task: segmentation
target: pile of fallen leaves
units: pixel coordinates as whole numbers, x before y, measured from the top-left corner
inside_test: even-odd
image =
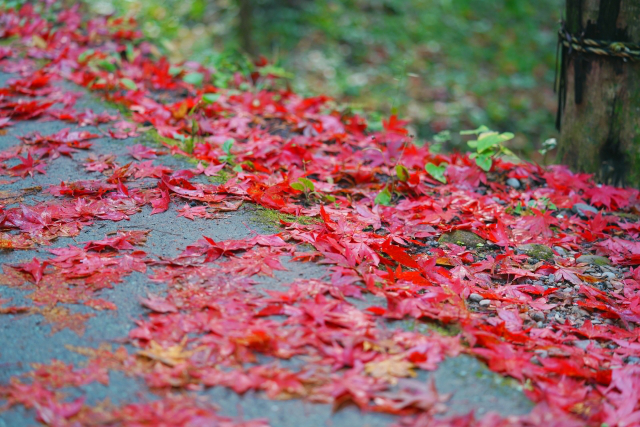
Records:
[[[562,166],[547,167],[496,159],[487,173],[465,154],[437,155],[413,143],[402,121],[392,116],[379,131],[371,131],[363,117],[338,109],[328,97],[301,98],[278,82],[262,62],[252,76],[237,75],[230,89],[210,85],[212,71],[193,63],[172,65],[143,40],[133,21],[113,18],[84,19],[74,8],[45,19],[30,5],[0,13],[0,37],[10,42],[0,47],[0,69],[15,76],[0,91],[0,132],[23,120],[64,120],[72,126],[108,125],[111,138],[122,139],[153,133],[159,144],[130,146],[131,162],[119,165],[114,156],[90,156],[84,167],[96,177],[32,190],[51,196],[33,204],[22,204],[19,197],[0,192],[0,251],[41,248],[62,237],[72,237],[101,221],[122,221],[150,206],[154,215],[176,204],[186,218],[211,218],[250,202],[283,214],[281,233],[220,242],[204,236],[174,257],[156,257],[142,250],[148,230],[122,231],[98,241],[50,249],[52,256],[3,267],[0,284],[30,290],[34,306],[11,306],[1,299],[0,314],[42,315],[56,329],[71,328],[80,334],[90,313],[73,313],[67,304],[83,304],[97,310],[118,310],[114,304],[100,298],[100,290],[121,283],[134,271],[147,273],[152,281],[167,285],[167,292],[141,301],[150,313],[137,321],[128,338],[138,351],[108,347],[74,349],[88,357],[87,365],[79,367],[54,361],[0,387],[5,406],[21,405],[37,412],[38,420],[49,425],[159,425],[170,418],[172,425],[264,426],[265,420],[243,422],[219,416],[211,405],[188,393],[176,397],[175,391],[223,386],[238,392],[259,391],[274,399],[297,398],[401,415],[397,425],[628,426],[640,424],[640,252],[639,191],[594,184],[589,175],[575,174]],[[431,384],[410,379],[420,370],[435,370],[443,359],[463,353],[478,356],[495,372],[517,379],[537,406],[528,416],[433,418],[445,410],[447,398]],[[52,135],[26,134],[14,147],[0,152],[1,184],[45,173],[58,157],[91,149],[94,133],[65,130]],[[118,370],[143,380],[164,399],[125,406],[91,406],[58,390],[94,382],[107,383],[109,370]],[[254,290],[255,276],[282,270],[282,258],[325,264],[331,273],[324,279],[301,279],[265,293]],[[72,81],[122,107],[127,117],[74,109],[79,94],[59,89],[60,80]],[[452,336],[395,329],[393,321],[406,318],[450,328]],[[194,158],[194,168],[175,170],[156,161],[169,154]],[[425,165],[446,163],[445,185],[425,171]]]

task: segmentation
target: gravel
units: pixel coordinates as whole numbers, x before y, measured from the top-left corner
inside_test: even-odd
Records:
[[[514,178],[510,178],[506,180],[507,185],[508,185],[515,189],[517,189],[521,187],[520,181],[518,179]]]
[[[475,293],[471,293],[469,296],[469,300],[473,301],[474,302],[480,302],[484,299],[483,298],[480,294]]]
[[[592,212],[590,213],[596,214],[599,212],[598,209],[590,205],[582,203],[577,203],[572,206],[572,212],[579,215],[580,217],[585,218],[587,217],[587,212]]]

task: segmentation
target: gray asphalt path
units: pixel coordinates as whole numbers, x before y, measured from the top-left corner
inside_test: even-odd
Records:
[[[145,274],[133,273],[125,278],[125,282],[96,295],[117,305],[118,311],[97,311],[81,305],[68,305],[72,312],[94,314],[87,322],[85,333],[81,336],[68,329],[53,333],[40,315],[0,315],[0,383],[7,383],[11,377],[29,371],[32,363],[46,363],[54,359],[78,365],[82,364],[86,357],[66,349],[65,345],[96,347],[104,341],[119,345],[135,325],[134,320],[145,316],[148,311],[139,304],[138,299],[150,293],[161,294],[164,287],[150,281]],[[230,213],[225,218],[193,221],[177,215],[178,206],[173,203],[167,212],[151,216],[148,206],[128,221],[99,221],[84,230],[75,238],[58,238],[51,247],[82,245],[87,241],[105,238],[105,234],[124,228],[128,230],[151,230],[144,250],[155,255],[174,256],[186,246],[206,235],[216,240],[237,239],[251,236],[251,230],[261,233],[272,233],[278,228],[258,214],[255,206],[246,203],[239,211]],[[492,373],[476,359],[465,356],[446,360],[434,374],[438,390],[443,393],[454,393],[449,403],[449,414],[475,411],[480,415],[489,411],[497,411],[503,415],[528,413],[532,406],[515,384]],[[394,417],[380,414],[362,413],[355,407],[348,407],[333,414],[331,406],[306,403],[298,400],[286,401],[272,401],[255,394],[240,396],[222,387],[202,391],[216,404],[224,415],[241,415],[246,419],[267,417],[273,426],[385,426],[393,422]],[[48,167],[46,175],[36,175],[1,187],[5,191],[15,191],[36,186],[46,187],[61,182],[96,178],[96,173],[86,173],[81,163],[90,154],[116,154],[119,165],[130,162],[125,146],[146,141],[142,137],[123,140],[104,138],[92,140],[93,149],[76,153],[73,159],[61,156]],[[95,383],[73,390],[64,390],[72,396],[85,395],[89,404],[108,398],[116,404],[155,398],[142,381],[112,370],[108,387]],[[0,151],[19,143],[17,137],[35,131],[45,135],[54,133],[71,125],[58,121],[15,122],[0,139]],[[286,262],[287,271],[276,273],[274,278],[263,278],[258,285],[266,289],[273,289],[296,278],[319,278],[327,273],[322,265]],[[0,427],[17,427],[37,424],[33,411],[14,408],[0,415]],[[0,250],[0,264],[12,264],[29,261],[34,257],[45,258],[49,256],[47,248],[43,247],[36,250],[16,251]],[[89,108],[95,112],[116,112],[91,94],[83,93],[76,106],[78,110]],[[0,286],[0,298],[12,298],[12,305],[28,305],[33,303],[24,297],[28,291]],[[171,156],[161,156],[157,161],[177,169],[194,167],[185,161]],[[27,197],[24,202],[28,205],[52,197],[41,192]],[[388,324],[388,328],[409,327],[405,321]],[[0,87],[4,86],[10,76],[0,74]],[[66,83],[65,90],[83,91]],[[84,127],[80,129],[99,133],[97,128]],[[422,373],[418,379],[426,381],[428,374]]]

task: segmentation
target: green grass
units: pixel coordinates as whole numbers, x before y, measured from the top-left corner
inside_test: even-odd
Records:
[[[259,0],[254,3],[254,39],[259,51],[292,74],[291,85],[302,94],[326,93],[337,97],[340,102],[350,102],[355,110],[366,110],[373,119],[396,112],[412,120],[414,133],[427,139],[442,129],[461,130],[484,124],[497,131],[513,131],[517,135],[509,146],[525,156],[549,137],[555,136],[554,123],[555,96],[552,91],[557,27],[564,1],[560,0],[541,0],[537,2],[477,0]],[[196,59],[216,68],[216,84],[224,85],[235,71],[247,72],[252,66],[239,52],[240,41],[237,35],[238,7],[235,0],[110,0],[90,3],[94,10],[133,14],[139,18],[144,32],[174,60]],[[462,140],[452,140],[453,147],[465,149]]]

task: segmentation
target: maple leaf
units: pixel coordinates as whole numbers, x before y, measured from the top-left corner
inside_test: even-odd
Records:
[[[113,124],[113,129],[108,130],[109,134],[112,138],[119,139],[126,139],[138,136],[135,124],[130,122],[125,121],[121,121]],[[143,156],[150,154],[149,152],[140,153],[136,147],[140,146],[140,144],[137,144],[131,147],[127,147],[127,149],[132,156],[138,160],[142,159],[136,156],[139,155],[143,158],[146,158]],[[153,154],[160,154],[157,151]]]
[[[40,283],[43,277],[44,271],[49,263],[46,261],[40,262],[38,259],[34,257],[31,262],[15,265],[14,268],[25,272],[30,274],[33,278],[36,284]]]
[[[168,190],[166,188],[159,186],[158,189],[161,196],[151,200],[151,202],[153,209],[150,215],[161,213],[167,211],[170,203],[170,198]]]
[[[386,239],[382,246],[382,250],[398,263],[407,267],[416,268],[420,267],[418,263],[403,249],[397,246],[391,245],[390,239]]]
[[[155,295],[149,294],[147,299],[141,298],[140,300],[141,304],[155,312],[162,313],[174,313],[178,311],[177,307],[173,303],[168,301],[165,299]]]
[[[185,362],[196,352],[193,350],[184,350],[187,342],[187,337],[185,336],[179,344],[171,346],[164,347],[152,340],[148,344],[147,349],[137,351],[137,355],[151,360],[156,361],[168,366],[172,367]]]
[[[196,206],[192,207],[186,203],[182,208],[178,210],[178,217],[182,216],[189,219],[193,221],[196,218],[202,218],[209,219],[214,217],[206,211],[207,207],[205,206]]]
[[[39,160],[33,160],[30,151],[26,157],[17,156],[21,163],[8,169],[8,171],[11,175],[16,176],[23,178],[29,175],[33,177],[35,171],[41,174],[46,174],[45,165]]]
[[[217,175],[226,165],[226,163],[217,164],[217,165],[212,163],[210,164],[205,168],[200,161],[197,166],[197,170],[207,176],[217,176]]]
[[[372,377],[382,379],[392,384],[397,384],[398,378],[407,377],[414,377],[417,375],[414,370],[415,365],[403,358],[402,354],[378,361],[368,362],[365,366],[365,372]]]
[[[383,393],[375,400],[376,406],[380,406],[391,409],[397,412],[402,410],[409,409],[424,411],[433,414],[444,412],[446,408],[445,402],[449,400],[451,394],[441,395],[437,392],[433,378],[431,378],[426,382],[414,380],[402,379],[399,382],[399,391]]]
[[[592,204],[599,206],[604,206],[608,209],[617,208],[619,209],[628,206],[630,197],[629,191],[602,184],[601,186],[595,186],[585,191],[585,196],[590,198]]]
[[[553,236],[553,232],[549,227],[557,225],[557,219],[552,215],[552,211],[545,211],[543,212],[537,209],[532,208],[534,215],[528,216],[524,216],[518,220],[518,224],[522,229],[526,230],[535,236],[538,235],[549,238]]]
[[[150,148],[141,144],[135,144],[135,145],[127,147],[127,150],[130,155],[137,160],[151,159],[155,158],[159,155],[165,154],[166,152]]]

